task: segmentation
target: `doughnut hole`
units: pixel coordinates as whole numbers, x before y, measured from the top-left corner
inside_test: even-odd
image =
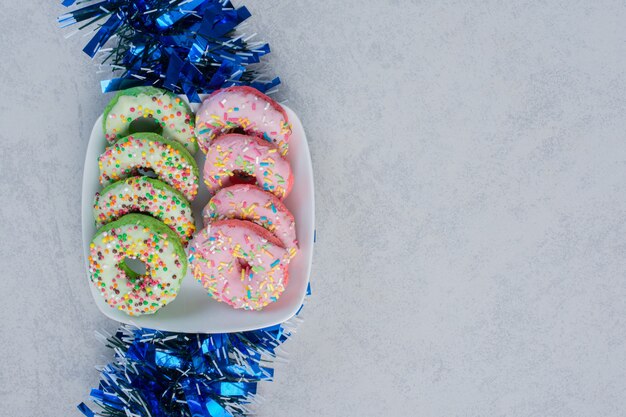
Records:
[[[147,270],[147,266],[144,262],[137,258],[125,257],[119,264],[120,268],[125,272],[129,280],[133,280],[140,276],[145,275]]]
[[[130,123],[128,128],[129,134],[149,132],[158,134],[162,136],[163,128],[159,122],[151,116],[145,117],[140,117],[134,120]]]
[[[238,262],[242,270],[246,276],[248,276],[250,272],[249,272],[251,269],[251,267],[247,261],[242,258],[238,258]]]
[[[227,133],[232,134],[230,133],[246,135],[247,133],[243,127],[239,126],[228,130]]]
[[[255,185],[257,182],[256,177],[251,175],[244,171],[239,170],[235,170],[234,172],[233,170],[233,175],[231,176],[230,181],[231,185],[240,184],[248,184]]]
[[[158,176],[154,170],[150,168],[141,167],[137,169],[137,173],[140,175],[148,177],[154,179],[158,179]]]

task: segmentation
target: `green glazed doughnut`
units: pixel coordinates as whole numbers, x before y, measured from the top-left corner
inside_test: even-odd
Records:
[[[123,137],[136,132],[132,129],[138,125],[134,121],[140,122],[147,121],[141,119],[151,119],[156,122],[150,128],[156,128],[165,138],[179,142],[192,154],[197,153],[198,147],[194,131],[195,116],[188,104],[182,99],[168,91],[149,86],[147,87],[134,87],[118,92],[105,108],[103,119],[103,128],[106,139],[111,144]]]
[[[93,211],[97,227],[101,226],[117,219],[124,215],[131,213],[141,213],[150,215],[163,222],[175,232],[185,245],[195,232],[195,224],[191,206],[187,199],[179,192],[165,183],[155,179],[143,176],[128,178],[109,185],[95,195]]]
[[[137,175],[140,169],[152,169],[159,179],[178,190],[189,200],[193,200],[197,193],[199,178],[199,171],[195,160],[183,146],[177,142],[166,139],[154,133],[138,133],[121,139],[104,151],[99,157],[100,181],[101,185],[106,186],[118,180]]]
[[[166,225],[152,217],[140,214],[129,214],[100,228],[93,237],[90,245],[89,270],[91,283],[96,287],[109,305],[131,315],[152,314],[175,299],[187,269],[187,259],[182,245],[176,234]],[[141,275],[131,270],[125,263],[125,258],[138,259],[146,265],[146,273]]]

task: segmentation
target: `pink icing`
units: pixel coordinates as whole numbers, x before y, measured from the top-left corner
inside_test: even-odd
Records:
[[[236,86],[216,91],[204,100],[196,114],[196,124],[195,128],[199,146],[206,153],[212,141],[221,134],[237,129],[243,129],[247,134],[261,137],[276,144],[282,156],[287,154],[291,129],[286,112],[279,104],[264,94],[253,88],[245,86]]]
[[[249,310],[259,310],[268,304],[277,300],[284,290],[288,280],[288,256],[280,241],[265,229],[251,222],[239,220],[223,220],[209,224],[196,235],[189,245],[189,258],[194,276],[203,286],[211,297],[234,307]]]
[[[261,188],[274,194],[280,198],[285,198],[291,190],[293,183],[293,178],[289,162],[279,155],[277,148],[270,143],[256,137],[237,134],[225,134],[214,140],[207,152],[204,168],[204,181],[212,195],[221,188],[242,182],[240,178],[242,173],[247,176]]]
[[[237,184],[220,190],[216,193],[203,210],[203,216],[205,224],[215,220],[234,219],[249,220],[265,228],[280,240],[287,249],[291,259],[296,254],[298,247],[296,236],[295,221],[293,216],[287,208],[276,196],[253,185],[245,184]]]

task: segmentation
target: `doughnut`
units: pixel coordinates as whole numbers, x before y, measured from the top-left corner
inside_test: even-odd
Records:
[[[181,192],[189,200],[193,200],[197,193],[199,178],[199,172],[195,160],[183,146],[177,142],[168,140],[159,135],[152,133],[138,133],[121,139],[104,151],[99,157],[100,179],[101,185],[106,186],[113,182],[138,174],[140,169],[151,169],[160,179]]]
[[[263,227],[269,231],[281,241],[282,245],[286,248],[290,258],[294,257],[298,248],[294,217],[281,201],[276,196],[253,185],[245,184],[237,184],[219,190],[211,199],[202,212],[205,224],[218,220],[231,219],[248,220]]]
[[[103,119],[103,128],[107,141],[111,144],[123,137],[137,132],[131,124],[141,118],[156,120],[156,128],[163,137],[181,143],[190,153],[196,154],[198,147],[194,132],[194,115],[189,106],[185,101],[168,91],[149,86],[147,87],[134,87],[118,92],[105,108]]]
[[[242,130],[247,134],[257,136],[275,144],[283,157],[287,154],[289,140],[291,133],[291,127],[286,113],[282,106],[264,94],[251,87],[243,86],[235,86],[216,91],[204,99],[196,114],[196,136],[201,149],[206,153],[211,142],[220,135],[237,129]]]
[[[293,184],[293,178],[289,162],[279,155],[276,147],[270,143],[257,137],[238,134],[225,134],[214,140],[207,152],[204,168],[204,181],[211,194],[224,187],[243,182],[251,182],[283,199],[288,195]]]
[[[90,242],[89,269],[91,283],[96,287],[109,305],[131,315],[152,314],[175,298],[187,268],[187,259],[182,245],[175,233],[163,223],[149,216],[138,214],[128,214],[113,222],[109,223],[98,230]],[[141,275],[130,269],[125,262],[125,258],[138,259],[146,265],[146,273]]]
[[[169,226],[178,236],[183,244],[187,244],[195,230],[195,225],[192,210],[189,202],[182,194],[165,183],[158,180],[143,176],[127,178],[109,185],[95,196],[93,209],[96,226],[99,227],[129,213],[137,212],[151,215]]]
[[[209,224],[196,234],[189,245],[189,259],[194,277],[201,283],[211,297],[237,309],[258,310],[277,300],[284,290],[288,280],[288,256],[280,241],[267,230],[249,221],[237,220],[222,220]]]

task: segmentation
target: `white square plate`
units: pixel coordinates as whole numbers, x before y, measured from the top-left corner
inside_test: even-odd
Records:
[[[289,271],[289,284],[277,302],[270,304],[261,311],[250,311],[236,310],[225,304],[213,300],[191,274],[189,269],[176,299],[152,315],[130,316],[109,306],[94,286],[90,284],[92,295],[98,307],[103,314],[116,321],[159,330],[190,333],[220,333],[246,331],[270,326],[286,321],[298,311],[306,295],[312,259],[314,232],[314,191],[312,167],[306,136],[300,120],[292,110],[284,106],[293,129],[287,158],[291,164],[295,180],[292,191],[284,202],[295,217],[297,234],[300,250],[290,264]],[[102,188],[99,183],[98,157],[105,150],[106,142],[102,129],[102,115],[93,127],[86,154],[83,177],[82,196],[82,228],[85,263],[88,268],[89,244],[96,230],[93,215],[93,202],[95,194]],[[197,229],[202,227],[202,210],[209,200],[209,194],[201,178],[198,195],[192,203]],[[198,150],[196,157],[201,176],[204,162],[204,154]],[[195,112],[199,104],[192,104],[192,108]]]

